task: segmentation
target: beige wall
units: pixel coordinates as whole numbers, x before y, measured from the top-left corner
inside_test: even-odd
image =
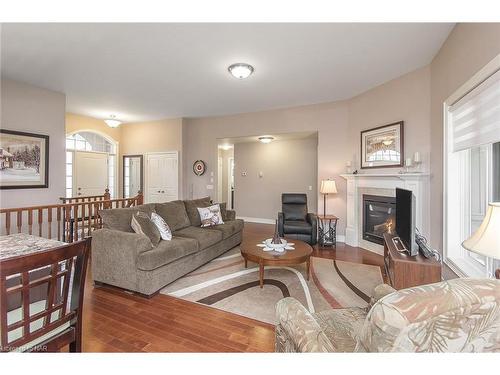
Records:
[[[182,127],[183,123],[183,119],[165,119],[165,120],[137,123],[129,123],[121,126],[121,136],[122,142],[121,155],[128,155],[143,154],[155,152],[178,151],[179,175],[179,198],[183,198],[183,167],[182,159],[183,141],[183,131]],[[120,186],[123,180],[122,171],[120,171]],[[144,165],[144,179],[146,179],[146,165]],[[146,157],[144,157],[144,164],[146,164]]]
[[[300,139],[276,141],[269,144],[263,144],[259,142],[237,143],[234,150],[235,160],[235,209],[238,216],[255,218],[277,220],[277,214],[281,209],[281,193],[306,193],[308,197],[308,204],[309,212],[317,212],[317,136],[306,139]],[[262,178],[258,175],[262,171]],[[246,171],[246,176],[241,175]],[[307,189],[311,186],[312,190]]]
[[[404,148],[405,158],[412,157],[415,151],[419,151],[423,161],[422,167],[429,171],[430,145],[430,68],[427,66],[394,80],[390,81],[351,99],[349,103],[349,135],[350,147],[356,153],[352,156],[356,166],[359,167],[360,155],[360,131],[403,120],[404,124]],[[393,173],[401,168],[389,168],[379,170],[378,172]]]
[[[98,119],[87,116],[76,114],[70,113],[66,113],[66,134],[70,134],[75,132],[84,131],[93,131],[101,134],[111,138],[118,143],[120,151],[121,132],[121,128],[112,128],[107,125],[102,119]]]
[[[182,119],[166,119],[166,120],[138,123],[130,123],[121,125],[122,151],[123,154],[142,154],[150,152],[177,151],[182,151]]]
[[[439,249],[442,249],[443,219],[443,201],[442,197],[443,191],[443,103],[455,91],[491,60],[500,53],[500,24],[474,23],[459,24],[455,27],[430,65],[431,73],[431,113],[430,117],[431,125],[431,170],[432,174],[431,183],[431,245]]]
[[[65,94],[42,89],[28,84],[2,78],[1,83],[0,108],[1,116],[0,125],[2,129],[14,130],[40,134],[49,135],[49,188],[1,190],[1,207],[5,208],[56,203],[65,193]]]
[[[339,194],[329,200],[329,212],[345,217],[345,181],[337,175],[344,172],[345,160],[345,155],[350,153],[348,142],[348,107],[346,102],[336,102],[277,110],[220,117],[185,119],[185,140],[184,144],[185,174],[185,196],[197,198],[208,195],[215,196],[217,190],[208,190],[206,185],[210,185],[211,173],[214,172],[214,185],[217,181],[217,146],[218,138],[231,138],[245,136],[257,136],[269,133],[277,134],[299,132],[318,131],[318,155],[317,180],[329,178],[335,178],[338,184]],[[191,170],[193,162],[198,159],[203,159],[207,164],[207,172],[202,176],[195,176]],[[339,231],[344,231],[345,221],[339,223]],[[236,166],[239,162],[235,157]],[[260,208],[265,211],[265,206]]]
[[[119,178],[118,185],[118,196],[122,196],[123,187],[122,164],[123,155],[144,154],[151,152],[174,151],[179,151],[179,175],[180,193],[182,193],[182,119],[171,119],[140,123],[133,123],[123,124],[116,128],[111,128],[105,124],[104,120],[76,114],[66,113],[66,133],[70,133],[87,130],[94,131],[110,137],[118,143],[118,156],[119,160],[118,173]]]
[[[332,178],[337,181],[338,195],[329,197],[328,212],[337,215],[340,219],[338,226],[338,234],[343,235],[345,231],[346,211],[346,181],[338,175],[345,173],[345,162],[350,159],[359,161],[359,149],[360,131],[399,120],[405,120],[405,146],[410,154],[418,150],[426,157],[428,162],[430,129],[429,114],[430,82],[430,68],[422,68],[377,87],[349,100],[268,111],[227,116],[190,119],[185,119],[185,140],[184,144],[185,176],[185,197],[215,196],[216,190],[207,190],[206,186],[210,184],[211,172],[217,173],[217,138],[227,138],[307,131],[318,131],[317,187],[322,179]],[[208,173],[202,176],[195,176],[191,170],[192,164],[197,158],[207,162]],[[400,169],[371,169],[369,173],[394,172]],[[318,194],[318,207],[322,207],[322,197]],[[263,205],[259,209],[266,211]]]

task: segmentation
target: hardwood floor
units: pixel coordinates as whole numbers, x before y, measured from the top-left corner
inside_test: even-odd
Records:
[[[83,332],[83,352],[274,352],[274,326],[213,308],[162,295],[158,295],[148,299],[125,292],[116,288],[102,287],[94,287],[89,272],[85,292]],[[315,247],[313,256],[329,258],[382,266],[383,262],[382,257],[365,250],[339,243],[336,249],[323,249]],[[273,235],[274,225],[245,223],[243,241],[256,243],[264,237]]]

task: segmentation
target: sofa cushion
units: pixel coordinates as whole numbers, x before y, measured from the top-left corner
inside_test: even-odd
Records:
[[[133,215],[131,222],[131,226],[135,233],[146,235],[150,239],[153,246],[157,246],[160,241],[161,237],[160,238],[160,233],[157,227],[146,213],[139,211]]]
[[[156,211],[166,222],[169,226],[172,232],[191,226],[190,221],[183,201],[178,200],[164,203],[157,203],[155,206]]]
[[[197,208],[200,217],[201,223],[201,227],[210,227],[222,224],[224,223],[221,213],[219,204],[215,204],[208,207],[202,208]]]
[[[161,240],[156,247],[139,255],[137,259],[137,266],[139,270],[150,271],[179,259],[197,252],[199,248],[197,240],[183,237],[174,237],[169,241]]]
[[[320,326],[322,330],[335,348],[335,352],[353,352],[356,345],[356,340],[363,326],[367,314],[365,310],[360,308],[347,308],[345,309],[333,309],[313,314],[313,316]]]
[[[155,212],[154,211],[151,215],[151,220],[153,223],[157,228],[160,234],[161,239],[170,241],[172,238],[172,232],[170,228],[164,219],[159,215]]]
[[[211,229],[221,231],[224,239],[228,238],[242,230],[244,225],[244,221],[240,219],[236,219],[236,220],[227,221],[223,224],[211,227]]]
[[[192,200],[185,200],[184,202],[187,214],[189,218],[191,225],[199,227],[201,224],[200,216],[197,208],[202,208],[207,207],[211,205],[211,200],[208,196],[203,198]]]
[[[100,210],[99,213],[100,217],[102,218],[103,228],[128,232],[134,232],[131,226],[132,217],[135,213],[139,212],[145,212],[149,217],[154,210],[155,206],[154,204],[145,204],[135,207],[126,208],[104,209]]]
[[[174,232],[174,236],[185,237],[191,238],[197,240],[199,244],[200,250],[207,248],[221,241],[223,237],[221,231],[213,229],[194,227],[193,226]]]
[[[310,235],[312,232],[312,226],[310,223],[303,221],[295,220],[291,220],[287,221],[285,220],[283,228],[285,234],[289,233],[296,234],[306,234]]]

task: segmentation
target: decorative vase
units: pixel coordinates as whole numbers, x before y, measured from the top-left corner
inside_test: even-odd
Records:
[[[275,232],[271,242],[273,244],[280,244],[282,243],[281,239],[279,235],[278,228],[278,220],[276,220],[275,227]]]

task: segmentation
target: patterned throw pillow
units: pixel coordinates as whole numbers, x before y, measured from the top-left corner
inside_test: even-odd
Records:
[[[151,216],[151,220],[155,225],[159,231],[160,233],[161,239],[170,241],[172,238],[172,233],[170,228],[163,218],[159,215],[157,213],[153,212]]]
[[[131,226],[135,233],[146,235],[150,239],[153,246],[157,246],[160,240],[160,233],[155,224],[151,220],[148,214],[140,211],[132,216]]]
[[[197,208],[200,215],[201,223],[201,227],[206,227],[213,226],[221,224],[224,224],[221,214],[219,203],[211,206],[204,208]]]

